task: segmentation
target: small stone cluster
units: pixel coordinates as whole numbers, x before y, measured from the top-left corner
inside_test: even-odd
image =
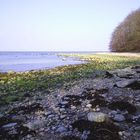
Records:
[[[22,140],[26,139],[27,140],[77,140],[94,140],[92,139],[101,140],[124,140],[128,139],[133,140],[140,140],[140,66],[136,66],[134,67],[129,67],[124,69],[120,69],[112,71],[103,72],[102,76],[98,78],[94,78],[84,79],[80,81],[77,81],[77,84],[69,89],[62,88],[49,94],[39,94],[34,96],[28,97],[22,102],[18,102],[5,108],[3,107],[0,108],[2,113],[0,115],[0,139],[5,140],[18,140],[18,139]]]

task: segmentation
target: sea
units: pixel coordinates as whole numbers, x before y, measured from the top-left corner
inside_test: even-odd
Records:
[[[0,72],[9,72],[7,71],[23,72],[33,70],[40,70],[54,68],[59,66],[72,65],[84,63],[86,63],[87,62],[83,61],[69,57],[66,57],[60,56],[57,54],[66,53],[92,53],[90,52],[0,52]]]

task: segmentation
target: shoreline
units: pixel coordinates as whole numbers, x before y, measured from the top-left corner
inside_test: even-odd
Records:
[[[140,104],[139,99],[140,83],[139,79],[140,73],[140,65],[138,66],[128,67],[124,69],[119,70],[105,71],[96,71],[98,75],[97,77],[94,75],[90,75],[90,77],[84,78],[66,82],[67,85],[64,85],[53,90],[46,89],[46,90],[41,89],[38,91],[25,92],[24,96],[24,100],[19,101],[15,101],[15,103],[7,105],[7,109],[2,114],[2,104],[0,108],[1,109],[0,124],[0,138],[3,139],[7,138],[8,139],[12,137],[16,139],[20,138],[22,140],[26,139],[45,140],[45,139],[50,140],[52,139],[57,140],[82,140],[84,136],[84,138],[94,138],[98,139],[99,134],[98,131],[103,129],[107,130],[102,132],[101,138],[108,137],[104,140],[106,140],[113,138],[118,140],[122,139],[123,140],[130,138],[131,139],[135,138],[139,139],[140,138],[138,125],[140,117],[139,114],[139,110]],[[11,133],[11,130],[16,133]]]
[[[50,68],[49,67],[47,68],[48,67],[44,68],[34,69],[22,71],[16,71],[12,70],[4,71],[0,71],[0,73],[6,73],[10,72],[17,73],[21,73],[35,71],[44,71],[56,69],[58,67],[72,66],[70,65],[74,66],[76,65],[85,64],[91,62],[91,57],[97,56],[99,55],[114,56],[129,57],[140,57],[140,53],[123,53],[107,52],[96,52],[94,53],[90,52],[92,53],[85,52],[87,53],[82,52],[84,53],[76,53],[78,52],[70,53],[65,52],[63,53],[58,53],[58,51],[56,55],[59,57],[60,56],[65,58],[69,58],[68,57],[73,59],[74,61],[77,60],[82,62],[78,64],[70,64],[57,66]],[[86,63],[81,63],[84,61]]]
[[[5,89],[7,84],[8,87],[10,91],[10,84],[12,87],[12,84],[15,85],[15,89],[11,88],[11,92],[16,90],[16,86],[20,87],[19,88],[19,93],[20,91],[24,92],[24,90],[20,90],[21,86],[23,89],[26,85],[27,86],[25,92],[29,87],[29,91],[36,90],[43,87],[46,88],[57,87],[57,84],[60,85],[65,83],[69,81],[70,82],[74,80],[80,79],[83,78],[87,78],[93,75],[96,75],[95,71],[103,71],[117,69],[124,68],[130,66],[140,65],[140,58],[136,56],[135,57],[127,56],[121,56],[105,54],[63,54],[63,56],[76,58],[86,61],[87,63],[72,65],[61,66],[53,68],[42,70],[43,69],[38,70],[34,70],[23,72],[12,72],[14,71],[6,72],[0,72],[0,77],[1,81],[0,82],[0,86],[3,86],[3,82],[5,85]],[[5,92],[3,88],[2,87],[1,92]],[[29,83],[28,85],[26,84]],[[37,84],[40,83],[39,85]]]
[[[59,113],[56,117],[60,116],[55,120],[61,121],[70,116],[63,114],[64,108],[58,107],[59,103],[64,100],[63,98],[68,95],[72,95],[73,94],[77,96],[77,93],[80,98],[84,95],[80,94],[85,92],[85,90],[94,88],[97,89],[103,88],[103,89],[111,84],[118,82],[118,80],[122,80],[124,86],[126,81],[130,79],[129,83],[133,82],[138,79],[139,74],[140,58],[138,57],[125,56],[121,56],[102,54],[72,54],[68,56],[77,57],[79,59],[83,59],[89,63],[83,64],[73,65],[58,67],[52,69],[46,70],[40,70],[36,71],[36,70],[26,72],[18,73],[14,72],[4,73],[0,73],[0,122],[0,127],[7,135],[7,130],[3,129],[3,125],[15,125],[15,129],[19,127],[31,129],[30,126],[34,128],[34,124],[38,128],[44,123],[42,119],[38,123],[38,118],[35,123],[30,117],[30,114],[34,118],[38,117],[36,113],[41,113],[42,109],[46,113],[51,109],[51,115],[55,116],[53,112],[56,108],[63,111]],[[31,120],[25,119],[27,124],[24,124],[20,122],[7,119],[8,115],[12,116],[12,111],[18,118],[22,117],[18,114],[19,111],[23,112],[26,111],[24,114],[19,114],[30,119]],[[71,111],[76,109],[75,106],[75,96],[71,98],[69,102],[74,102],[74,104]],[[111,96],[112,90],[115,94],[115,86],[113,89],[109,87],[110,92],[109,96]],[[31,110],[35,110],[36,114],[32,114]],[[119,96],[121,97],[124,89],[123,88]],[[125,91],[127,98],[127,93],[129,93],[129,89]],[[46,110],[45,106],[52,107]],[[85,116],[86,116],[88,112],[84,110]],[[0,138],[4,136],[0,132]],[[89,108],[85,106],[80,109]],[[113,78],[111,71],[115,71],[113,74]],[[72,121],[76,121],[72,116]],[[137,82],[135,87],[140,87],[140,85],[137,86]],[[40,134],[37,128],[36,132]],[[123,81],[124,77],[127,80]],[[134,80],[131,81],[131,78],[134,78]],[[135,92],[132,88],[132,92],[136,93]],[[6,124],[8,123],[12,122],[12,124]],[[119,73],[120,77],[117,78]],[[120,92],[119,88],[116,89]],[[50,128],[49,125],[46,129]],[[7,118],[3,118],[4,115]],[[2,121],[6,119],[6,122]],[[52,129],[51,132],[55,132]],[[70,112],[68,114],[72,114]],[[57,109],[56,112],[57,115]],[[27,123],[30,122],[30,124]]]

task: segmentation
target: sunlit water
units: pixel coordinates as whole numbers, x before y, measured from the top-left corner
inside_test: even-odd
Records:
[[[57,55],[59,53],[49,52],[0,52],[0,72],[14,71],[19,72],[33,70],[45,69],[54,68],[54,67],[67,65],[74,64],[78,64],[85,63],[85,62],[71,58],[64,58]]]

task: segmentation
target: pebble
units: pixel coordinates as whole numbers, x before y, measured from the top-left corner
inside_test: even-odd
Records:
[[[105,122],[105,121],[107,117],[108,116],[104,113],[100,112],[89,112],[87,115],[87,117],[89,121],[100,122]]]
[[[76,109],[76,106],[71,106],[71,110],[72,108],[73,110]]]
[[[60,119],[64,119],[66,116],[67,115],[62,115],[61,114]]]
[[[59,110],[60,112],[64,112],[65,110],[65,108],[60,108]]]
[[[125,117],[124,116],[120,114],[116,114],[113,119],[114,120],[118,122],[120,122],[125,121]]]
[[[64,105],[68,104],[68,101],[65,101],[61,102],[62,105]]]
[[[93,106],[91,104],[87,104],[86,107],[91,108]]]
[[[61,126],[57,128],[56,132],[62,133],[67,131],[67,128],[63,127],[65,126]]]
[[[100,108],[96,108],[96,111],[99,112],[100,110]]]
[[[17,123],[8,123],[10,124],[3,125],[2,128],[6,128],[4,129],[8,128],[13,127],[17,125]]]
[[[17,121],[21,121],[25,122],[26,121],[26,117],[23,115],[17,115],[19,116],[14,115],[13,117],[12,115],[12,120]]]
[[[0,114],[0,118],[4,116],[1,112]]]
[[[138,113],[140,113],[140,103],[138,103],[135,105]]]
[[[138,126],[134,128],[135,130],[140,132],[140,126]]]
[[[72,91],[62,91],[62,93],[58,92],[55,95],[53,94],[45,96],[43,94],[40,99],[39,95],[42,91],[38,94],[38,99],[34,97],[29,100],[26,100],[26,102],[15,103],[14,106],[12,104],[12,108],[22,106],[26,106],[33,103],[37,100],[42,105],[44,109],[43,113],[38,114],[31,111],[33,113],[27,112],[30,114],[25,114],[25,111],[21,109],[16,114],[9,113],[10,117],[10,122],[14,123],[6,123],[1,122],[4,124],[0,129],[6,129],[11,136],[11,137],[19,131],[17,128],[19,121],[24,122],[23,126],[28,127],[29,131],[33,131],[38,134],[44,137],[46,132],[54,135],[57,133],[61,133],[62,135],[77,136],[83,140],[88,139],[88,135],[91,133],[85,130],[81,132],[77,129],[73,129],[72,123],[78,120],[85,120],[85,122],[92,124],[92,122],[95,122],[103,124],[107,124],[111,122],[114,125],[120,128],[119,131],[121,131],[116,133],[119,134],[120,138],[131,139],[131,135],[134,138],[140,136],[140,126],[138,126],[140,121],[140,116],[138,115],[140,111],[139,88],[137,91],[132,89],[124,88],[130,86],[131,88],[131,84],[137,80],[140,76],[140,75],[135,75],[135,79],[133,77],[130,79],[112,76],[115,78],[105,78],[92,79],[95,84],[90,83],[93,89],[87,88],[89,83],[83,84],[82,82],[81,88],[78,84],[78,88],[80,91],[72,87]],[[88,93],[93,94],[96,92],[96,89],[101,89],[104,87],[108,88],[108,92],[100,95],[108,102],[105,106],[99,108],[98,104],[95,108],[92,108],[91,99],[84,98]],[[126,100],[130,103],[134,104],[138,111],[134,114],[114,108],[112,111],[108,107],[108,103],[111,103],[113,101],[117,101],[120,100]],[[76,107],[73,103],[70,105],[71,98],[64,96],[73,94],[73,91],[75,95],[82,96],[79,101],[81,101],[81,106]],[[29,134],[25,134],[25,138],[29,139],[40,139],[35,136]],[[86,90],[87,94],[82,95],[82,91]],[[66,109],[67,104],[71,107]],[[62,106],[57,106],[59,102]],[[83,129],[87,125],[82,125]],[[6,117],[4,116],[0,114],[0,117]],[[98,94],[97,96],[93,96],[98,99]],[[130,120],[129,124],[126,120]],[[131,116],[130,119],[126,116]],[[116,88],[114,84],[118,86]],[[112,119],[110,122],[110,117]],[[88,80],[85,82],[89,82]],[[0,136],[1,138],[1,131]],[[118,75],[118,73],[115,74]],[[10,106],[9,109],[10,111]],[[24,136],[24,131],[23,134]]]
[[[121,136],[123,136],[123,132],[121,131],[120,131],[117,133]]]
[[[123,131],[125,132],[123,133],[126,137],[130,137],[132,135],[128,132]]]
[[[27,124],[22,125],[26,127],[27,127],[32,130],[35,130],[45,126],[46,124],[45,120],[43,121],[39,120],[35,120],[37,121],[27,123]]]
[[[32,136],[28,134],[27,137],[29,140]]]
[[[47,116],[49,117],[47,118],[52,118],[56,115],[53,114],[51,114]]]
[[[109,113],[112,115],[116,115],[118,112],[114,110],[113,110]]]
[[[126,79],[128,80],[124,79],[126,80],[116,82],[117,87],[123,88],[128,86],[134,83],[135,82],[137,81],[132,79]]]

